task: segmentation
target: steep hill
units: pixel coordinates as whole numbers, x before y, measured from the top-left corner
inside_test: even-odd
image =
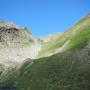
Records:
[[[88,15],[79,21],[71,28],[65,32],[60,35],[57,36],[59,37],[55,40],[49,43],[49,41],[47,44],[43,44],[42,46],[42,50],[40,52],[38,56],[41,57],[46,56],[50,55],[49,56],[56,53],[61,52],[63,52],[69,50],[74,50],[78,49],[76,50],[83,48],[89,43],[90,39],[90,14],[88,14]]]

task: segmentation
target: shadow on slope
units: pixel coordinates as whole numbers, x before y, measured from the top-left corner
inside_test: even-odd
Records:
[[[90,58],[90,50],[86,49],[82,49],[84,50],[75,51],[71,51],[59,54],[54,55],[49,57],[43,58],[41,58],[37,60],[31,61],[33,60],[28,59],[19,70],[16,70],[10,73],[9,74],[8,78],[5,81],[1,82],[0,87],[6,86],[11,87],[17,87],[18,89],[19,90],[90,90]]]

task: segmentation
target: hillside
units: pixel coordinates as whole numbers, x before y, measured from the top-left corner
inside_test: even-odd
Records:
[[[88,15],[79,21],[71,28],[65,32],[60,35],[57,36],[59,37],[55,40],[49,43],[49,41],[47,44],[43,44],[42,46],[42,50],[40,52],[38,56],[41,57],[45,56],[49,56],[59,52],[63,52],[69,50],[73,50],[78,49],[76,50],[83,48],[89,43],[90,37],[90,14],[88,14]],[[66,46],[63,48],[61,47]]]
[[[87,15],[87,16],[83,18],[79,21],[71,28],[66,31],[67,32],[60,33],[53,35],[48,36],[43,38],[37,39],[31,47],[32,47],[31,49],[26,47],[23,48],[23,54],[24,60],[21,59],[23,58],[17,58],[17,61],[20,60],[23,62],[17,67],[18,66],[8,68],[4,70],[4,65],[2,64],[0,64],[1,69],[0,76],[0,88],[6,87],[11,88],[15,87],[16,88],[19,90],[90,90],[90,71],[89,73],[90,65],[90,14]],[[22,56],[22,54],[20,54],[22,52],[22,48],[21,47],[21,52],[19,51],[19,54]],[[18,51],[15,53],[13,54],[17,55]],[[14,56],[10,54],[12,57]],[[4,73],[1,72],[4,71]],[[34,54],[33,52],[34,50]],[[35,57],[34,55],[35,53]],[[26,54],[26,58],[25,56]]]
[[[5,78],[4,76],[4,80],[2,84],[0,84],[1,86],[16,87],[20,90],[52,90],[90,90],[90,72],[89,73],[90,65],[90,60],[89,62],[90,56],[90,50],[82,49],[84,50],[68,52],[60,54],[61,53],[45,58],[43,58],[36,60],[33,61],[33,60],[28,59],[19,70],[15,70],[15,68],[13,72],[9,72],[8,76]]]

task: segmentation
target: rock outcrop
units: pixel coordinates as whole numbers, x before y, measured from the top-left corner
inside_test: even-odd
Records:
[[[26,27],[24,28],[18,26],[12,23],[8,23],[1,20],[0,23],[0,43],[8,43],[6,44],[11,43],[15,43],[13,44],[17,43],[21,43],[19,44],[23,43],[21,44],[32,42],[34,40],[32,34]]]

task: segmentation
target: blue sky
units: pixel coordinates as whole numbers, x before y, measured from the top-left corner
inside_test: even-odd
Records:
[[[58,32],[62,32],[73,26],[79,19],[86,15],[90,12],[90,0],[0,0],[0,18],[5,20],[7,21],[11,21],[22,26],[27,26],[32,32],[35,36],[41,36],[45,35],[44,36],[49,34]]]

